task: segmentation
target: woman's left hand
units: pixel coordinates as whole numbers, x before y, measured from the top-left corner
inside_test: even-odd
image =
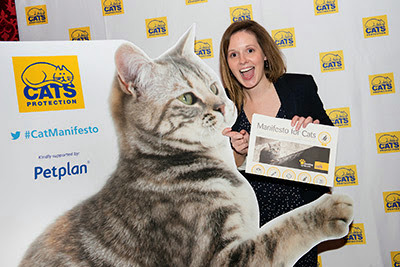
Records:
[[[318,120],[313,120],[313,118],[309,116],[309,117],[306,118],[295,115],[292,119],[291,121],[291,125],[292,127],[296,126],[295,129],[297,132],[301,127],[306,128],[306,126],[310,123],[318,124],[321,122],[317,119]]]

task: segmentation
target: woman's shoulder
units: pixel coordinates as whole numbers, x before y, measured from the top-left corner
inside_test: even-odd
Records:
[[[286,73],[280,77],[278,81],[284,81],[289,83],[293,83],[293,82],[297,83],[302,82],[309,82],[314,80],[312,76],[313,75],[308,74],[296,73]]]

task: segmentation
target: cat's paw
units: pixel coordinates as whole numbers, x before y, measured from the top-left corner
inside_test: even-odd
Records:
[[[329,238],[339,238],[343,237],[348,234],[349,229],[349,225],[353,219],[353,200],[349,196],[341,194],[324,194],[321,198],[317,200],[316,213],[315,213],[321,227],[322,234]]]

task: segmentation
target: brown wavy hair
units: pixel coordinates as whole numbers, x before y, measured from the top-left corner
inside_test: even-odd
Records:
[[[286,65],[281,52],[273,39],[263,26],[252,20],[246,20],[244,21],[234,22],[227,28],[222,37],[220,45],[219,65],[222,81],[225,88],[226,88],[231,99],[235,104],[239,111],[241,110],[244,100],[244,94],[241,85],[234,76],[229,68],[227,60],[227,53],[230,42],[230,39],[233,34],[240,31],[245,31],[253,33],[255,35],[256,39],[268,61],[268,68],[264,68],[266,77],[269,81],[274,82],[286,72]]]

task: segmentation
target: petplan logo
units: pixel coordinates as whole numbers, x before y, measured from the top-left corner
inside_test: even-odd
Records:
[[[27,26],[38,25],[42,24],[46,24],[48,23],[47,14],[47,10],[46,5],[38,5],[40,6],[35,6],[25,7],[25,12],[27,24]]]
[[[346,166],[339,166],[335,168],[335,175],[334,186],[336,187],[343,186],[347,186],[358,185],[358,179],[357,174],[356,165],[350,165]]]
[[[361,244],[366,244],[366,242],[364,226],[362,223],[357,223],[359,224],[352,224],[351,228],[348,235],[345,237],[346,241],[346,245]]]
[[[72,41],[80,41],[91,40],[90,31],[90,27],[80,27],[82,28],[77,28],[69,29],[69,34],[71,42]]]
[[[326,110],[327,114],[334,125],[334,126],[342,128],[349,127],[351,127],[351,124],[350,111],[349,107],[344,107],[346,108],[340,108],[328,109]]]
[[[343,51],[334,51],[330,52],[326,52],[320,53],[320,59],[321,71],[324,72],[339,71],[344,70],[344,60]]]
[[[381,16],[362,18],[364,34],[364,38],[369,38],[374,37],[385,36],[389,34],[388,24],[386,15]]]
[[[393,251],[391,252],[392,266],[395,267],[400,267],[400,251]]]
[[[157,18],[147,19],[145,20],[146,26],[147,38],[159,37],[163,36],[167,36],[168,34],[167,17],[161,17]]]
[[[369,75],[369,79],[370,89],[371,95],[378,95],[391,93],[395,93],[394,78],[394,77],[393,73],[384,73],[386,74]]]
[[[84,104],[81,81],[79,71],[77,56],[45,56],[41,57],[12,57],[19,109],[20,112],[35,112],[59,110],[84,109]]]
[[[61,179],[73,176],[87,174],[88,170],[88,166],[89,162],[88,162],[84,164],[74,164],[68,161],[65,165],[48,167],[39,166],[35,166],[34,169],[34,180],[53,179],[61,180]]]
[[[337,0],[315,0],[314,3],[314,7],[315,15],[320,15],[336,13],[338,12],[338,7]]]
[[[212,39],[202,39],[204,40],[199,40],[195,42],[195,49],[194,47],[195,52],[199,57],[204,59],[207,58],[212,58],[213,56],[213,52]]]
[[[251,20],[253,19],[252,10],[252,6],[250,5],[244,5],[246,6],[231,7],[230,10],[231,23],[238,21]]]
[[[400,212],[400,191],[393,191],[391,192],[383,192],[383,196],[385,208],[385,212],[387,213],[392,212]]]
[[[208,0],[186,0],[186,5],[196,4],[201,3],[208,2]]]
[[[272,30],[272,36],[275,42],[279,48],[291,48],[296,47],[295,37],[294,28],[288,28],[286,29]]]
[[[400,135],[400,131],[396,131],[398,132],[377,133],[376,136],[377,151],[379,155],[380,154],[385,153],[400,152],[400,147],[399,143]]]
[[[123,1],[121,0],[102,0],[102,4],[103,16],[118,15],[123,14],[124,12],[123,5]]]

